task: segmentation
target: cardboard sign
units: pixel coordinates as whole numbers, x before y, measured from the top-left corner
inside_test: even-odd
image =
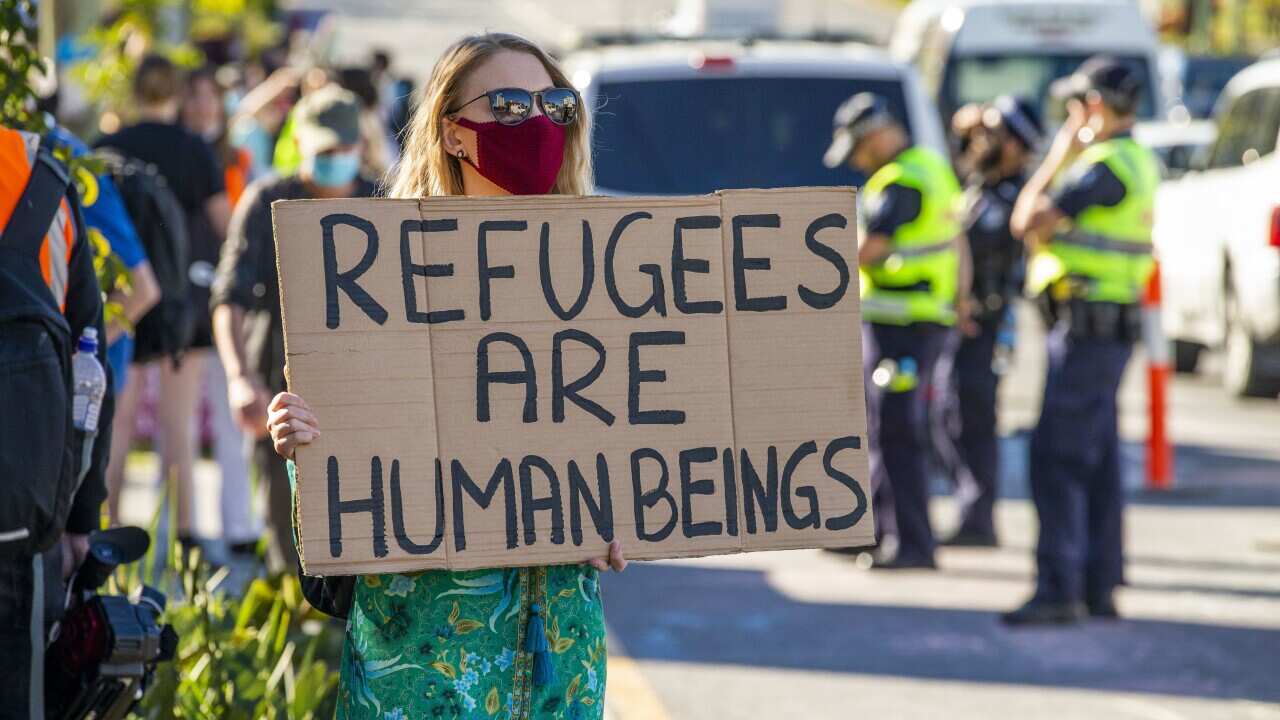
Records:
[[[297,451],[299,538],[306,572],[324,575],[580,562],[605,555],[608,541],[619,539],[629,559],[682,557],[761,550],[871,544],[873,532],[866,450],[853,191],[846,187],[726,192],[704,197],[650,198],[525,197],[288,201],[273,204],[290,390],[306,399],[318,418],[322,437]]]

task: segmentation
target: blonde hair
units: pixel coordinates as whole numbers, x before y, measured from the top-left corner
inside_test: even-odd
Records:
[[[487,33],[464,37],[448,48],[434,66],[430,79],[415,109],[403,147],[402,159],[392,173],[387,195],[396,199],[464,194],[461,161],[446,150],[443,141],[443,123],[450,109],[469,99],[460,97],[467,76],[485,60],[503,51],[523,52],[534,56],[541,62],[556,87],[572,87],[565,73],[548,53],[531,41],[517,35],[505,33]],[[585,107],[580,107],[577,119],[567,127],[564,160],[551,193],[571,195],[590,194],[592,182],[590,147],[590,119]]]

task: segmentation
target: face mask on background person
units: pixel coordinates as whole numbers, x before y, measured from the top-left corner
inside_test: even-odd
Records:
[[[510,126],[496,122],[476,122],[459,116],[454,121],[476,133],[477,157],[473,163],[469,158],[463,159],[473,166],[481,176],[514,195],[539,195],[551,192],[562,166],[566,139],[564,127],[556,124],[544,115],[537,115],[518,125]]]
[[[303,159],[302,172],[315,184],[322,187],[335,187],[347,184],[354,180],[359,172],[360,162],[359,152],[354,151],[341,153],[329,153],[307,157]]]

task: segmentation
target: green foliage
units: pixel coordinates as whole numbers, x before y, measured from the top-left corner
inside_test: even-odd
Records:
[[[297,576],[282,573],[267,579],[255,578],[238,598],[220,589],[229,573],[225,567],[213,573],[197,549],[185,554],[171,532],[167,543],[171,560],[162,567],[156,567],[156,544],[142,561],[117,571],[108,590],[128,592],[146,581],[175,593],[162,620],[172,624],[180,639],[175,661],[159,665],[153,682],[133,716],[136,720],[203,719],[249,720],[254,719],[326,720],[334,714],[343,628],[305,603]],[[158,507],[149,532],[155,538],[162,511]]]
[[[70,69],[70,77],[83,88],[89,100],[112,112],[122,112],[129,108],[130,83],[139,62],[148,52],[157,52],[165,55],[181,67],[195,67],[203,61],[199,51],[188,43],[172,44],[161,42],[169,30],[165,23],[166,18],[179,16],[176,12],[167,11],[180,5],[179,0],[121,0],[117,5],[118,14],[112,23],[97,25],[81,36],[80,41],[90,46],[93,52],[90,58],[76,63]]]
[[[271,20],[271,5],[263,0],[165,0],[118,0],[115,7],[119,11],[112,23],[92,28],[79,39],[94,49],[91,58],[75,63],[70,70],[71,76],[85,91],[88,98],[107,111],[122,113],[129,109],[130,81],[139,61],[148,51],[164,54],[181,67],[191,68],[199,66],[205,58],[191,42],[223,37],[237,37],[252,55],[278,42],[283,33],[280,26]],[[189,26],[183,29],[187,41],[176,44],[164,42],[163,38],[174,36],[165,20],[184,16],[189,19]],[[172,11],[179,6],[184,6],[184,12]]]
[[[174,718],[286,718],[302,720],[332,717],[338,681],[336,671],[342,640],[341,629],[306,606],[296,576],[284,574],[269,579],[254,579],[242,598],[231,598],[216,589],[226,576],[225,569],[209,577],[197,551],[178,561],[184,602],[171,605],[165,616],[181,637],[176,661],[162,664],[136,715],[151,720]]]
[[[270,20],[275,4],[264,0],[190,0],[191,19],[190,36],[196,40],[233,36],[239,39],[250,56],[256,55],[265,49],[278,43],[284,34],[280,25]]]
[[[35,107],[36,96],[31,84],[32,75],[45,76],[51,69],[50,62],[39,54],[36,30],[36,8],[32,0],[0,0],[0,123],[10,127],[40,133],[47,132],[51,121]]]

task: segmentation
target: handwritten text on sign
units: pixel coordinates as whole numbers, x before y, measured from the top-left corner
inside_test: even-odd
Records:
[[[678,557],[759,550],[868,544],[871,536],[858,308],[854,196],[848,188],[726,192],[711,196],[675,198],[455,198],[278,202],[274,207],[290,389],[307,400],[321,423],[322,438],[298,451],[300,536],[305,567],[314,575],[579,562],[603,554],[608,540],[620,539],[629,559]]]

